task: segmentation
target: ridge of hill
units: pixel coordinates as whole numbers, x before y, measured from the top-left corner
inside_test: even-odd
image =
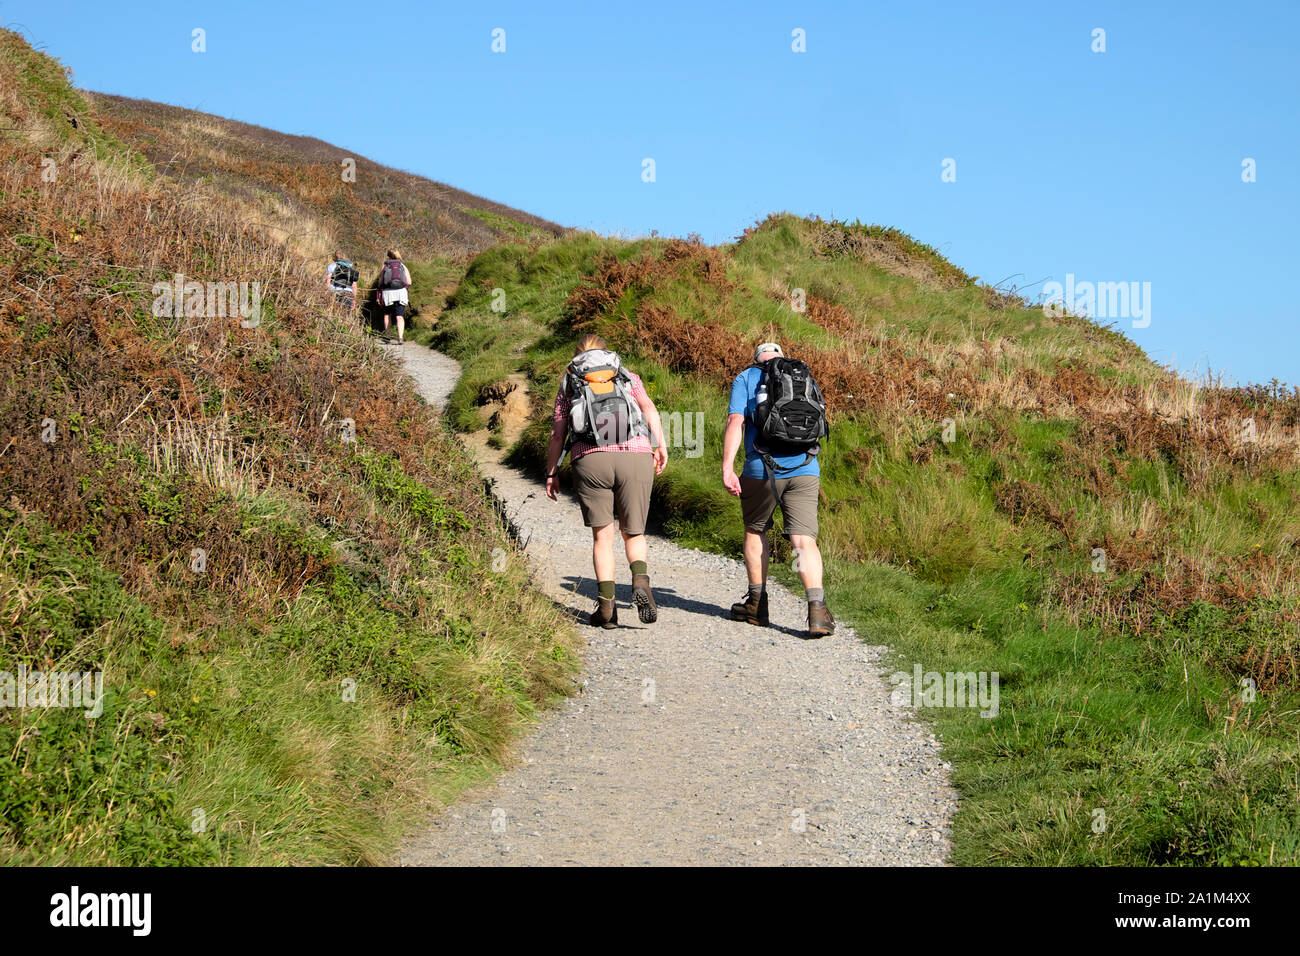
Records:
[[[104,128],[145,156],[161,172],[184,183],[205,182],[259,210],[273,230],[296,234],[307,256],[326,257],[339,244],[359,262],[378,267],[388,246],[397,246],[407,259],[419,261],[438,259],[461,262],[506,237],[535,235],[558,236],[566,230],[553,222],[406,171],[390,168],[315,138],[285,133],[185,108],[110,94],[89,92],[83,94]]]

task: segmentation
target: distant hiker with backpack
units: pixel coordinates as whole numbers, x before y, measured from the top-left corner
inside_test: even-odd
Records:
[[[666,466],[667,454],[659,413],[636,374],[628,371],[599,335],[583,335],[555,398],[552,431],[546,459],[546,494],[555,501],[559,485],[556,470],[566,449],[569,453],[584,524],[592,529],[594,570],[598,589],[597,605],[588,618],[589,625],[610,629],[618,626],[615,586],[615,522],[617,518],[632,576],[633,600],[642,623],[652,623],[658,618],[648,573],[645,530],[653,479]]]
[[[335,250],[332,263],[327,267],[327,285],[334,294],[336,300],[344,305],[346,312],[350,315],[355,305],[359,273],[354,263],[344,257],[342,252]]]
[[[384,337],[388,337],[390,326],[390,317],[396,316],[397,337],[397,345],[404,345],[405,318],[409,304],[408,290],[411,284],[410,273],[397,250],[390,248],[380,276],[379,287],[376,292],[383,315]]]
[[[785,532],[797,554],[797,567],[808,601],[807,635],[814,638],[833,634],[835,622],[824,600],[822,559],[817,545],[820,472],[818,457],[820,439],[828,434],[824,399],[805,363],[785,357],[779,343],[764,343],[755,348],[753,363],[733,380],[723,447],[722,478],[727,491],[740,498],[745,530],[743,552],[748,580],[747,596],[731,607],[731,618],[762,626],[769,625],[766,585],[770,551],[769,531],[776,506],[781,505]],[[734,460],[743,440],[746,460],[739,478],[734,471]]]

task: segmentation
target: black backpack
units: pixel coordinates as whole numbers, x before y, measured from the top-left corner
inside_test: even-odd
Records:
[[[829,435],[825,400],[805,362],[778,355],[764,363],[753,366],[763,370],[759,381],[753,423],[757,432],[753,448],[763,461],[775,493],[775,480],[782,469],[775,461],[776,456],[787,456],[803,452],[806,456],[804,464],[812,461],[820,451],[820,440]]]
[[[331,284],[338,289],[351,289],[352,285],[359,281],[360,275],[353,262],[344,258],[336,261],[331,277]]]

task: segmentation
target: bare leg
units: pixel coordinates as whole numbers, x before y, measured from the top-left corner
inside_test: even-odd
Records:
[[[645,534],[632,535],[622,531],[628,565],[635,561],[646,561],[648,549]]]
[[[593,539],[593,567],[597,582],[615,580],[614,557],[613,545],[615,538],[615,525],[611,523],[602,527],[592,529]]]
[[[822,588],[823,564],[816,538],[808,535],[790,535],[791,543],[797,554],[797,568],[801,581],[805,588]]]
[[[749,583],[754,586],[765,585],[767,576],[770,552],[770,545],[767,533],[761,534],[746,528],[743,548],[743,552]]]

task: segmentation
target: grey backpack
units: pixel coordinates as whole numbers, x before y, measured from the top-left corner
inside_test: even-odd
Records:
[[[565,393],[570,400],[568,447],[576,440],[601,447],[623,443],[636,435],[648,436],[649,429],[639,405],[631,392],[632,380],[616,352],[594,348],[581,353],[572,360],[565,373]]]

